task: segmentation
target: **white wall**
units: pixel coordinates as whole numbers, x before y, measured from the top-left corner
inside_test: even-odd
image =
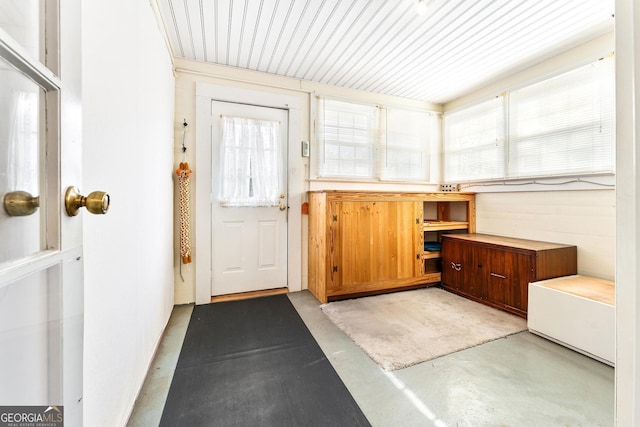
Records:
[[[85,193],[100,189],[111,195],[111,207],[106,216],[92,216],[84,212],[85,293],[84,420],[85,426],[116,426],[125,425],[173,306],[173,139],[174,81],[170,58],[149,2],[124,0],[99,1],[93,0],[82,3],[83,81],[83,143],[84,180],[80,189]]]
[[[476,195],[476,219],[477,232],[529,239],[576,245],[578,249],[578,274],[593,276],[613,281],[615,274],[615,190],[583,190],[581,191],[553,191],[482,193]]]

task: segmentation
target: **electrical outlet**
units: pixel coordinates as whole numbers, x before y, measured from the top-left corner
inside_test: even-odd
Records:
[[[460,191],[460,184],[441,184],[440,187],[440,191],[445,192],[455,192]]]

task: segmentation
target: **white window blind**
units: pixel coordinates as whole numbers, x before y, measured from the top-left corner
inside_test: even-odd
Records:
[[[430,159],[431,141],[439,141],[438,129],[440,124],[436,115],[420,111],[396,108],[386,108],[384,112],[384,134],[382,148],[380,154],[380,176],[381,180],[400,181],[428,181],[430,177]]]
[[[376,174],[376,164],[379,133],[379,110],[376,106],[353,103],[319,97],[317,114],[318,118],[317,139],[319,147],[318,172],[319,176],[326,177],[374,178]]]
[[[504,96],[499,96],[456,112],[449,113],[444,116],[444,182],[458,182],[474,180],[484,180],[504,177],[505,136],[504,125]]]
[[[508,177],[514,178],[597,172],[614,172],[615,95],[613,59],[608,58],[510,93]]]
[[[317,110],[316,159],[317,176],[325,178],[353,178],[376,179],[388,181],[425,182],[430,181],[431,141],[440,141],[440,122],[437,114],[397,107],[384,107],[322,97],[318,97]]]

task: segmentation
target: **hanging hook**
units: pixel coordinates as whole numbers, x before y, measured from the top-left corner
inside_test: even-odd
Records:
[[[187,128],[188,124],[186,121],[186,119],[183,119],[183,131],[182,148],[182,152],[185,153],[186,153],[187,149],[185,143]]]

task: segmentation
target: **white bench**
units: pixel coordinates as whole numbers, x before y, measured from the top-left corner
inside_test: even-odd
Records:
[[[615,359],[615,287],[613,282],[586,276],[575,275],[529,283],[528,300],[528,328],[531,332],[561,344],[614,367]]]

